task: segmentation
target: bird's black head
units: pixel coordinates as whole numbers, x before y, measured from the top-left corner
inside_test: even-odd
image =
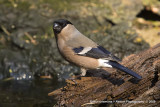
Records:
[[[66,26],[68,25],[66,24],[73,24],[69,21],[64,19],[57,19],[59,20],[55,20],[53,23],[53,30],[55,34],[56,34],[60,33],[62,29]]]

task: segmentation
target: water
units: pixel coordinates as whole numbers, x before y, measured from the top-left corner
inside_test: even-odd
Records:
[[[53,106],[56,102],[53,96],[49,97],[48,94],[50,92],[56,89],[61,87],[61,86],[65,85],[64,81],[59,82],[55,79],[46,79],[40,78],[42,79],[24,80],[17,80],[13,79],[3,80],[0,81],[0,107],[53,107]]]

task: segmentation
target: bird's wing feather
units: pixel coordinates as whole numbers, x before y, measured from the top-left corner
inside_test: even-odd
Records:
[[[107,50],[101,46],[98,46],[98,48],[106,54],[107,54],[111,57],[116,61],[121,61],[121,59],[120,59],[112,54],[112,53]]]
[[[122,65],[114,61],[108,61],[110,62],[106,62],[113,67],[118,69],[132,76],[137,78],[138,79],[142,79],[142,77],[138,74],[135,72],[131,70],[126,67],[125,67]]]
[[[95,48],[89,47],[85,47],[85,48],[81,46],[77,48],[73,48],[73,51],[77,54],[83,56],[90,57],[98,59],[101,58],[109,60],[118,61],[120,61],[120,59],[115,56],[108,51],[104,48],[100,46],[99,46]]]

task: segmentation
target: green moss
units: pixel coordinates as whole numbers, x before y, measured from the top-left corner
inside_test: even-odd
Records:
[[[31,4],[29,2],[25,1],[21,1],[17,2],[17,8],[21,10],[28,10]]]
[[[143,4],[146,5],[152,5],[158,3],[158,0],[142,0]]]
[[[49,35],[47,36],[54,37],[53,32],[52,26],[48,26],[46,29],[46,33]]]
[[[50,4],[51,8],[52,8],[57,11],[64,11],[72,8],[71,3],[73,1],[69,0],[40,0],[42,1],[38,3],[38,5],[43,4],[45,3]]]
[[[77,1],[73,0],[40,0],[42,1],[37,4],[42,4],[46,3],[51,5],[51,9],[52,8],[56,11],[58,12],[63,11],[71,10],[75,8],[78,8],[77,5],[74,4],[81,3],[85,3],[89,2],[92,3],[90,2],[95,3],[100,3],[96,1],[98,0],[75,0]]]
[[[11,2],[8,0],[0,0],[0,4],[3,5],[10,7],[12,6]]]
[[[4,5],[8,7],[13,7],[18,9],[22,11],[23,10],[24,11],[28,10],[30,6],[30,2],[26,1],[16,0],[1,0],[0,3],[2,5]]]

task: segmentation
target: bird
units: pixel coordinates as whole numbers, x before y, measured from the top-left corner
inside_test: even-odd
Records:
[[[55,36],[57,47],[59,51],[59,52],[63,58],[72,64],[79,66],[82,70],[81,76],[85,76],[86,74],[86,70],[93,69],[99,69],[107,67],[112,68],[114,68],[124,72],[138,79],[142,79],[142,77],[138,74],[135,72],[124,66],[119,63],[121,60],[103,47],[99,45],[92,40],[87,37],[80,32],[71,22],[65,19],[58,19],[53,22],[53,31]]]

